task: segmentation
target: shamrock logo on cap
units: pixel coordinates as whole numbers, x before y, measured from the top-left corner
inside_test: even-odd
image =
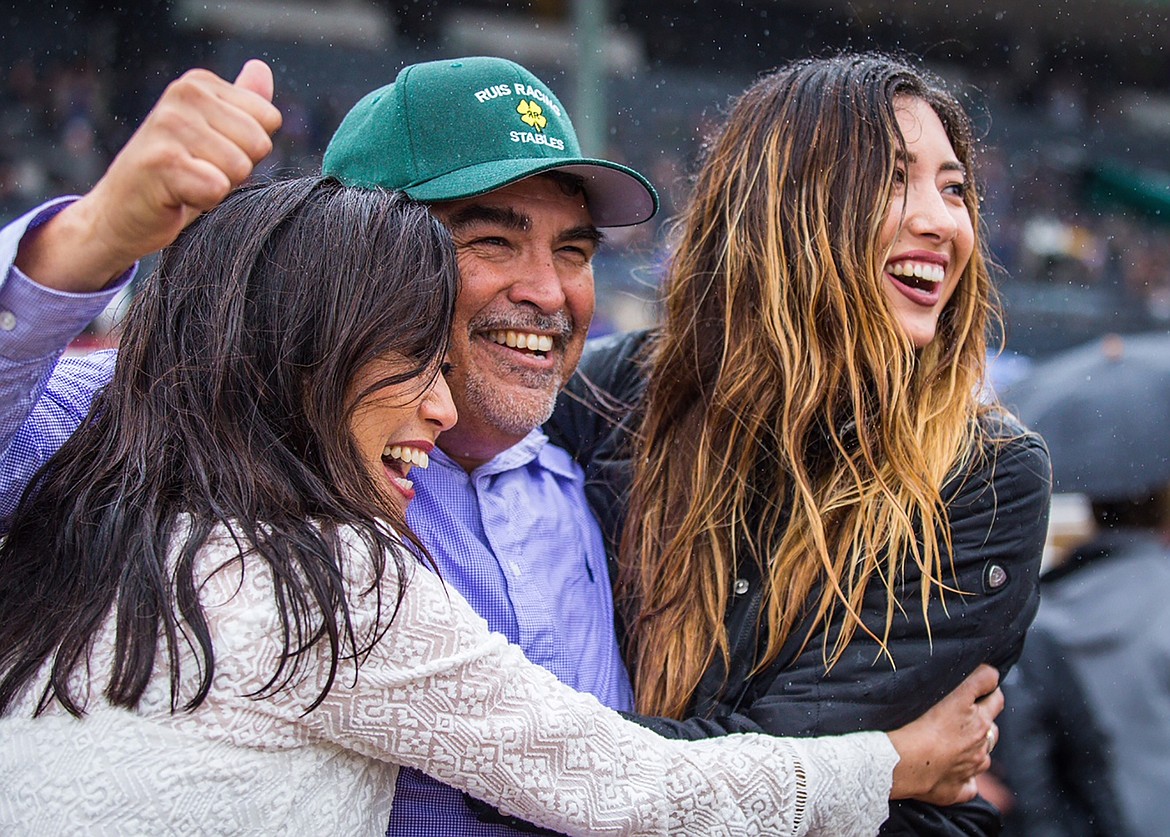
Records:
[[[521,120],[538,131],[542,131],[547,124],[547,119],[543,114],[543,110],[539,104],[522,99],[517,106],[517,110],[521,115]]]

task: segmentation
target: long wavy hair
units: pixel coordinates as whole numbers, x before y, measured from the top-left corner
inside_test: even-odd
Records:
[[[5,711],[48,661],[52,671],[36,712],[55,700],[76,716],[85,710],[68,681],[74,671],[86,676],[90,642],[113,610],[116,630],[115,659],[103,694],[112,705],[135,707],[149,683],[160,644],[169,663],[171,710],[179,703],[179,654],[187,645],[198,654],[198,688],[181,708],[191,710],[204,701],[215,675],[215,653],[199,598],[193,559],[218,526],[227,526],[241,551],[267,563],[283,625],[283,652],[260,695],[279,689],[313,660],[318,644],[327,644],[333,663],[314,708],[331,689],[341,653],[363,657],[385,632],[399,601],[381,602],[376,630],[359,638],[350,622],[342,570],[344,538],[354,532],[369,549],[377,584],[386,572],[404,573],[407,550],[426,555],[363,461],[348,426],[355,405],[385,385],[433,380],[446,350],[457,287],[455,255],[446,230],[423,208],[396,193],[346,188],[334,179],[311,177],[242,187],[188,228],[163,254],[126,316],[115,372],[82,425],[41,470],[26,491],[0,554],[0,713]],[[360,369],[389,352],[406,359],[408,368],[355,394],[350,388]]]
[[[916,351],[890,311],[883,289],[882,223],[894,194],[895,167],[906,146],[895,116],[894,97],[917,97],[935,109],[960,161],[973,173],[973,133],[970,118],[936,78],[901,59],[869,53],[801,61],[762,78],[737,98],[720,132],[708,145],[691,197],[676,223],[675,251],[665,283],[665,326],[652,344],[631,505],[622,539],[619,602],[630,629],[639,711],[679,718],[686,712],[702,673],[719,658],[727,671],[730,647],[724,620],[737,567],[755,561],[764,580],[762,616],[766,623],[757,671],[776,659],[790,634],[811,616],[809,636],[840,618],[840,631],[825,631],[824,661],[830,668],[859,629],[877,640],[886,656],[903,560],[922,568],[921,607],[946,587],[949,537],[941,486],[978,449],[977,390],[985,371],[986,332],[995,312],[987,259],[980,244],[963,273],[930,345]],[[861,621],[862,595],[870,583],[888,589],[884,631]],[[978,193],[971,182],[964,200],[978,233]]]

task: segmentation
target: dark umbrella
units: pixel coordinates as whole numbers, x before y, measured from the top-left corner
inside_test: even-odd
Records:
[[[1044,437],[1052,458],[1055,491],[1078,492],[1099,500],[1116,500],[1145,495],[1170,483],[1170,333],[1121,336],[1111,335],[1057,355],[1035,366],[1027,376],[1003,391],[1000,398],[1030,428]]]

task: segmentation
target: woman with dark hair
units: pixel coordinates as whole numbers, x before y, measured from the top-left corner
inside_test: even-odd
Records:
[[[1015,661],[1038,602],[1037,580],[1049,498],[1049,465],[1044,446],[998,406],[979,402],[994,293],[980,233],[972,125],[957,100],[931,74],[903,60],[870,53],[800,61],[763,77],[739,97],[705,153],[690,200],[681,213],[665,283],[665,322],[654,332],[608,339],[588,351],[554,419],[553,439],[578,455],[620,569],[618,590],[639,711],[692,722],[647,722],[668,735],[697,736],[720,730],[760,729],[778,735],[813,735],[895,725],[917,715],[983,662],[1005,670]],[[995,833],[999,816],[979,801],[945,810],[912,801],[895,806],[885,833]]]

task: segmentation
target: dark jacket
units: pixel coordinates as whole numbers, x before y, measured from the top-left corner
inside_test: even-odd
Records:
[[[1111,752],[1078,677],[1066,657],[1059,639],[1039,623],[1030,628],[1022,657],[1002,685],[1007,705],[998,720],[1000,736],[994,755],[992,772],[1005,783],[1015,798],[1012,809],[1006,816],[1003,837],[1123,837],[1129,833],[1123,818],[1112,779]]]
[[[837,664],[826,674],[822,656],[823,628],[797,653],[804,629],[798,629],[778,660],[758,675],[748,677],[759,652],[761,581],[750,561],[739,571],[727,617],[731,654],[730,672],[714,665],[700,682],[688,721],[639,718],[644,724],[670,737],[695,738],[737,731],[763,731],[777,735],[806,736],[868,730],[892,730],[920,716],[956,686],[980,663],[987,662],[1006,672],[1020,654],[1024,634],[1037,608],[1039,563],[1046,533],[1051,470],[1043,442],[1006,415],[988,424],[990,435],[1005,440],[988,463],[968,476],[952,478],[944,488],[951,524],[957,592],[931,598],[929,639],[919,600],[919,569],[910,561],[900,582],[903,611],[895,617],[890,640],[896,669],[880,656],[876,644],[858,632]],[[645,341],[645,332],[593,340],[547,428],[553,441],[569,450],[585,469],[587,495],[600,522],[612,556],[622,526],[631,475],[628,442],[644,386],[644,374],[638,353]],[[974,803],[942,809],[913,801],[894,803],[882,834],[996,834],[999,829],[998,812],[979,799]],[[865,597],[866,622],[881,634],[887,593],[876,584]],[[835,635],[839,620],[828,628]]]

